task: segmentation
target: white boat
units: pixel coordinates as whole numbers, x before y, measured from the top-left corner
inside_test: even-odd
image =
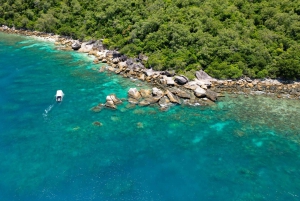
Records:
[[[64,94],[62,90],[57,90],[56,95],[55,94],[56,100],[57,102],[61,102],[63,99]]]

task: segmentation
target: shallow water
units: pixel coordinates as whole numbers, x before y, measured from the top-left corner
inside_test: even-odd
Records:
[[[162,112],[156,107],[139,107],[129,108],[127,101],[118,106],[118,110],[104,109],[96,113],[90,109],[105,100],[106,95],[114,93],[120,98],[125,98],[127,90],[131,87],[141,88],[141,83],[105,73],[99,73],[92,69],[100,66],[92,64],[92,59],[80,53],[58,51],[51,43],[35,40],[31,38],[0,33],[0,166],[0,200],[20,200],[24,201],[49,200],[209,200],[299,200],[300,192],[300,138],[300,100],[273,99],[261,96],[246,97],[242,96],[233,97],[228,95],[212,107],[200,107],[174,106],[166,112]],[[53,98],[57,89],[62,89],[66,95],[62,103],[57,104]],[[95,121],[101,122],[103,126],[94,126]]]

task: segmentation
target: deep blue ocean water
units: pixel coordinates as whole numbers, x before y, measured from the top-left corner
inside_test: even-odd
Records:
[[[199,200],[203,201],[246,200],[300,200],[300,100],[292,100],[274,99],[262,96],[245,97],[228,95],[212,107],[203,107],[173,106],[166,112],[162,112],[156,107],[129,107],[126,101],[115,110],[105,109],[99,112],[94,112],[90,109],[100,103],[104,103],[106,95],[114,93],[120,98],[126,98],[129,87],[146,88],[145,84],[107,73],[99,73],[93,69],[98,68],[87,55],[57,50],[52,43],[27,37],[0,33],[0,201],[18,200],[25,201],[50,200],[99,200],[180,201]],[[56,103],[53,96],[59,88],[66,94],[62,103]],[[95,121],[101,122],[103,126],[94,126]]]

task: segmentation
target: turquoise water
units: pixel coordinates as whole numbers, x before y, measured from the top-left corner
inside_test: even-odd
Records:
[[[0,33],[0,175],[0,201],[18,200],[25,201],[48,200],[148,200],[158,201],[205,200],[300,200],[300,100],[276,100],[266,97],[227,96],[211,107],[198,107],[174,106],[166,112],[162,112],[156,107],[130,107],[126,101],[115,110],[105,109],[95,113],[90,109],[100,103],[104,103],[106,95],[114,93],[120,98],[126,98],[126,92],[131,87],[141,88],[142,83],[110,74],[94,71],[99,65],[92,65],[92,58],[79,53],[58,51],[50,42],[37,41],[27,37],[8,35]],[[57,89],[62,89],[66,95],[62,103],[57,104],[53,98]],[[94,126],[95,121],[101,122],[103,126]]]

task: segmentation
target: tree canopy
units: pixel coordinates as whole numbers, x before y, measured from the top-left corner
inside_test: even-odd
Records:
[[[180,73],[190,76],[197,70],[202,69],[213,76],[219,78],[237,78],[244,75],[254,78],[279,77],[290,79],[300,79],[300,0],[294,0],[165,0],[78,0],[0,0],[0,23],[15,27],[67,35],[77,39],[85,40],[102,38],[106,46],[111,49],[116,49],[129,56],[135,57],[140,53],[147,55],[149,59],[146,65],[157,70],[173,69]]]

